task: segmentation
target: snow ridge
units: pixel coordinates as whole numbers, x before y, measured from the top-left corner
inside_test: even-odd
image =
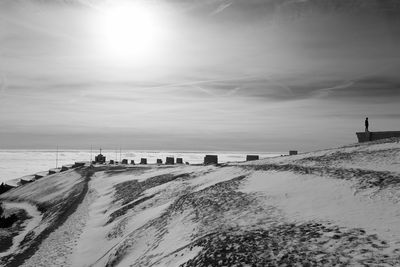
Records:
[[[400,144],[396,141],[388,140],[290,156],[279,157],[250,162],[225,164],[218,166],[135,166],[121,165],[117,167],[101,165],[53,175],[13,190],[1,196],[2,201],[13,203],[24,201],[37,205],[36,227],[25,227],[24,240],[14,244],[15,251],[10,255],[0,257],[1,263],[6,266],[101,266],[221,266],[248,265],[262,266],[295,265],[400,265],[400,194]]]

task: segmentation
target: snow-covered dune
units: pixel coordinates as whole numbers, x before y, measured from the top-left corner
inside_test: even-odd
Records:
[[[165,166],[102,166],[86,167],[52,175],[12,190],[0,196],[0,201],[7,203],[6,208],[15,203],[20,210],[26,208],[31,217],[26,223],[25,230],[14,238],[14,245],[1,255],[1,263],[6,266],[228,266],[301,265],[386,265],[391,266],[400,264],[400,197],[400,143],[394,139],[290,156],[279,157],[238,164],[224,164],[220,166],[193,166],[187,165]],[[31,205],[37,206],[38,213]]]

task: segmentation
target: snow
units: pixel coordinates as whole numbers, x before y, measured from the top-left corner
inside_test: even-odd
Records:
[[[88,203],[93,196],[89,193],[75,212],[58,228],[47,237],[41,244],[35,254],[26,261],[21,266],[31,267],[32,266],[75,266],[71,264],[71,258],[77,243],[77,241],[82,232],[82,230],[88,219]]]
[[[50,175],[42,178],[37,182],[30,183],[18,188],[9,191],[1,195],[2,198],[10,198],[21,199],[27,201],[31,201],[34,203],[50,201],[53,201],[58,198],[62,198],[65,194],[70,191],[72,187],[83,180],[80,174],[73,170],[62,172],[62,173]]]
[[[304,251],[310,252],[314,264],[325,262],[341,264],[360,264],[397,265],[400,248],[400,177],[400,143],[378,143],[355,145],[289,156],[277,157],[242,163],[232,163],[222,166],[196,166],[190,165],[166,166],[133,166],[104,170],[104,166],[98,166],[88,184],[88,192],[76,210],[41,243],[36,253],[25,262],[23,266],[178,266],[203,257],[224,257],[219,254],[209,256],[217,242],[222,250],[239,251],[243,245],[255,249],[255,255],[266,253],[276,262],[287,253],[300,257]],[[74,186],[84,181],[80,173],[72,170],[47,176],[1,195],[7,205],[25,209],[32,217],[24,231],[17,236],[12,248],[6,253],[16,253],[18,245],[29,229],[39,232],[46,227],[46,220],[41,221],[41,215],[31,203],[50,203],[68,195]],[[140,193],[129,195],[129,190],[121,190],[121,184],[131,186]],[[276,242],[282,251],[263,251]],[[110,216],[123,207],[130,207],[111,219]],[[120,191],[129,196],[125,199],[115,198]],[[308,172],[306,168],[319,168],[322,172]],[[230,240],[242,240],[232,244],[224,243],[226,238]],[[376,183],[363,183],[367,179],[378,179]],[[257,245],[264,246],[262,251],[257,251]],[[275,164],[283,168],[267,168]],[[230,253],[224,260],[233,260]],[[253,252],[244,249],[240,254]],[[368,171],[369,178],[362,171]],[[339,176],[334,171],[341,171]],[[390,179],[388,183],[381,182]]]
[[[2,163],[0,166],[0,183],[9,180],[19,178],[26,175],[48,170],[52,168],[56,167],[56,149],[52,150],[0,150],[0,159]],[[90,152],[71,150],[69,151],[59,151],[58,156],[58,167],[78,161],[89,160],[90,158]]]
[[[196,179],[195,180],[191,180],[190,183],[192,186],[196,187],[195,191],[199,191],[203,189],[224,181],[231,180],[231,179],[242,175],[245,175],[249,172],[242,169],[234,167],[226,167],[222,169],[219,169],[211,167],[211,169],[208,169],[209,173],[205,170],[205,174],[204,174],[200,176]],[[205,168],[210,168],[208,167],[202,167]]]
[[[2,205],[4,209],[21,209],[26,211],[29,217],[31,217],[32,218],[26,220],[23,225],[24,227],[23,231],[21,231],[18,235],[13,238],[13,245],[8,250],[1,253],[0,254],[0,258],[9,255],[13,253],[17,250],[19,245],[26,235],[27,234],[38,226],[42,219],[42,214],[37,210],[36,206],[26,202],[9,202],[5,201],[7,202],[2,202],[3,205]]]
[[[400,242],[400,206],[391,200],[380,197],[373,198],[369,191],[355,195],[355,190],[352,182],[345,180],[333,179],[311,175],[300,176],[290,172],[256,172],[251,175],[241,190],[242,192],[251,193],[255,193],[262,196],[266,204],[271,205],[275,205],[283,211],[290,220],[297,221],[303,221],[314,220],[329,221],[350,228],[361,228],[365,229],[369,232],[374,233],[393,243]]]
[[[66,150],[60,149],[58,152],[58,163],[56,160],[56,149],[52,150],[0,150],[0,160],[2,163],[0,166],[0,183],[38,172],[48,170],[55,167],[57,163],[58,167],[80,161],[86,161],[93,160],[95,155],[100,152],[94,149],[91,156],[90,150]],[[122,150],[121,156],[119,151],[111,150],[103,150],[102,154],[106,156],[107,160],[112,159],[118,161],[125,158],[131,160],[135,160],[136,163],[140,162],[140,158],[147,158],[149,164],[154,163],[159,158],[164,160],[167,156],[181,157],[184,161],[192,164],[203,163],[203,157],[207,154],[218,154],[220,162],[244,161],[246,154],[258,154],[262,158],[275,156],[283,153],[247,152],[232,152],[210,151],[199,152],[181,151],[148,151]]]
[[[107,173],[102,172],[95,175],[90,182],[91,193],[93,197],[88,209],[88,220],[77,243],[74,254],[72,257],[72,266],[76,266],[80,265],[84,266],[96,262],[96,264],[101,266],[107,258],[103,256],[125,238],[124,236],[116,239],[108,240],[105,235],[111,231],[116,224],[105,225],[108,219],[108,215],[114,210],[109,208],[113,206],[112,201],[112,185],[132,179],[132,175],[122,174],[121,173],[110,177]],[[137,213],[134,220],[129,220],[126,228],[130,231],[134,231],[139,228],[148,221],[161,215],[164,210],[169,207],[170,202],[166,204],[149,208]],[[155,174],[165,173],[163,169],[161,172],[156,171]],[[120,219],[129,217],[129,215]],[[99,244],[94,247],[93,244]],[[130,234],[129,231],[125,236]]]
[[[363,169],[368,170],[381,171],[400,172],[400,142],[391,142],[389,143],[371,143],[359,144],[340,148],[330,149],[300,154],[293,156],[274,157],[251,162],[240,163],[243,165],[284,164],[293,163],[305,166],[320,166],[325,167]]]
[[[156,254],[164,255],[169,253],[173,251],[177,247],[187,244],[188,240],[184,239],[186,235],[190,234],[192,228],[191,224],[188,229],[182,222],[181,218],[177,218],[170,222],[169,223],[170,227],[166,231],[166,236],[161,240],[157,244],[157,231],[153,232],[156,234],[153,236],[148,236],[151,232],[146,235],[140,235],[139,233],[139,238],[135,238],[135,242],[138,242],[139,244],[135,246],[135,250],[126,257],[119,265],[122,266],[129,266],[133,262],[141,257],[146,251],[150,247],[154,247],[152,254],[158,255]],[[142,220],[142,213],[140,213],[134,217],[140,220],[140,224],[143,225],[150,220]],[[160,207],[154,211],[163,211],[172,203],[168,203]],[[133,232],[139,229],[139,227],[134,227],[139,225],[135,223],[135,226],[131,228],[129,226],[129,229],[134,230],[124,237],[128,237]],[[161,215],[161,212],[158,213],[152,212],[151,216],[147,218],[156,218],[155,214],[156,215]],[[146,243],[146,245],[142,245],[142,248],[138,248],[140,242]],[[130,226],[134,226],[131,223]],[[154,241],[153,245],[151,241]]]
[[[186,248],[180,251],[179,252],[179,257],[173,254],[169,255],[168,256],[168,257],[162,259],[158,262],[153,265],[154,266],[161,266],[159,267],[168,266],[180,266],[180,265],[185,263],[189,260],[195,257],[203,249],[200,247],[195,247],[193,248]]]

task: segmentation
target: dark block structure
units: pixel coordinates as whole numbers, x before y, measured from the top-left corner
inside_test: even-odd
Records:
[[[140,164],[146,165],[147,163],[147,158],[141,158]]]
[[[183,159],[181,158],[177,158],[176,161],[177,164],[183,164]]]
[[[114,160],[110,160],[109,163],[110,164],[115,164]]]
[[[34,174],[34,179],[36,180],[40,179],[44,177],[44,175],[38,174]]]
[[[66,166],[62,166],[61,171],[62,172],[69,170],[69,167]]]
[[[84,162],[75,162],[73,166],[72,167],[72,168],[76,168],[85,166],[86,163]]]
[[[1,183],[0,188],[0,194],[1,194],[10,190],[15,187],[7,184]]]
[[[121,163],[124,164],[128,164],[128,160],[127,159],[123,159]]]
[[[102,164],[106,162],[106,157],[104,155],[100,154],[99,153],[96,157],[95,155],[95,163],[99,163]]]
[[[250,161],[259,160],[259,156],[257,155],[247,155],[246,157],[246,161]]]
[[[175,163],[174,157],[166,157],[166,159],[165,164],[168,165],[174,165]]]
[[[298,153],[298,151],[294,150],[290,150],[289,153],[289,155],[297,155]]]
[[[32,180],[28,180],[20,179],[20,184],[23,185],[33,182]]]
[[[381,132],[358,132],[356,133],[358,140],[359,143],[384,139],[396,137],[400,137],[400,131],[383,131]]]
[[[216,155],[206,155],[204,158],[204,163],[205,165],[212,164],[218,164],[218,156]]]
[[[130,163],[131,165],[135,165],[135,161],[133,160],[131,160]]]
[[[162,164],[162,162],[163,164],[162,159],[157,159],[157,164]]]
[[[48,172],[49,175],[55,174],[59,171],[56,169],[50,169]]]

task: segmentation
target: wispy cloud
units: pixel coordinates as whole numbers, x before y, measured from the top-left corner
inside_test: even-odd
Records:
[[[212,16],[217,15],[217,14],[222,12],[234,3],[232,1],[228,1],[224,3],[219,4],[221,5],[219,6],[218,7],[218,8],[213,11],[210,15]]]
[[[68,134],[83,138],[82,144],[93,138],[106,142],[119,138],[144,140],[141,145],[150,147],[165,146],[166,135],[172,146],[184,144],[189,150],[194,142],[200,147],[215,146],[219,141],[225,149],[248,146],[276,149],[280,146],[297,146],[312,147],[318,142],[329,145],[340,140],[353,141],[352,133],[360,118],[366,114],[379,119],[382,128],[389,127],[397,117],[400,82],[398,76],[400,35],[396,35],[400,24],[381,14],[390,3],[378,4],[380,12],[373,13],[373,1],[352,1],[210,0],[160,0],[151,2],[165,6],[168,20],[161,23],[170,25],[171,41],[160,45],[164,53],[153,62],[144,64],[134,61],[126,65],[113,62],[97,51],[100,39],[93,38],[92,18],[103,1],[67,1],[9,1],[1,3],[0,18],[2,49],[0,65],[0,123],[3,127],[0,133],[1,144],[20,142],[13,136],[35,136],[39,142],[45,142],[45,132],[65,137],[73,145],[73,140],[67,138]],[[350,9],[362,6],[357,14],[346,15],[342,10]],[[393,2],[393,13],[400,7]],[[294,15],[300,15],[301,19],[291,20]],[[335,122],[340,127],[335,127],[328,120]]]

